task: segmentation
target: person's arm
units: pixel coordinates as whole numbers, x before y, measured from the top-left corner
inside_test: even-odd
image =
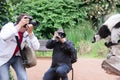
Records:
[[[56,40],[51,39],[49,40],[48,40],[46,44],[46,48],[50,49],[54,48],[56,41]]]
[[[31,44],[28,44],[32,47],[31,48],[35,49],[33,50],[38,50],[40,46],[39,40],[37,38],[34,34],[33,32],[34,26],[31,24],[27,24],[26,27],[27,28],[25,36],[26,34],[28,37],[27,41]]]
[[[27,42],[30,47],[34,50],[38,50],[40,46],[40,44],[38,38],[34,35],[33,31],[29,36],[29,34],[26,30],[23,35],[24,40],[25,38],[25,42]]]
[[[57,35],[58,37],[58,34],[55,30],[53,38],[48,40],[46,44],[46,48],[50,49],[54,48],[56,42],[58,42]]]
[[[67,42],[64,42],[62,47],[65,52],[66,53],[71,55],[71,63],[73,63],[77,61],[77,50],[75,48],[73,43],[69,41],[65,41]]]
[[[63,43],[62,48],[65,49],[63,50],[67,52],[74,53],[75,52],[75,48],[73,43],[72,42],[67,40],[68,41],[66,41]]]
[[[29,37],[29,40],[31,45],[34,50],[38,50],[40,46],[39,40],[37,38],[34,34],[33,32]]]
[[[8,22],[10,23],[5,24],[2,28],[0,32],[0,38],[4,40],[6,40],[10,39],[10,38],[15,36],[15,33],[16,35],[18,31],[17,26],[16,28],[12,22]]]

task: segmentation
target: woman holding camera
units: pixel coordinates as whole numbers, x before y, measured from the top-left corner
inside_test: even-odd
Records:
[[[34,34],[33,32],[34,26],[34,25],[30,23],[31,18],[30,17],[29,15],[25,14],[21,14],[17,19],[16,24],[15,24],[11,22],[8,23],[3,26],[0,33],[0,46],[1,44],[0,49],[0,80],[9,80],[10,76],[9,69],[10,71],[10,67],[11,65],[14,70],[15,70],[17,77],[18,80],[28,80],[26,71],[22,63],[22,59],[21,58],[19,49],[17,45],[17,42],[15,36],[18,36],[19,41],[21,44],[21,48],[23,48],[23,46],[22,46],[25,41],[28,42],[29,46],[34,50],[39,48],[39,43],[37,38]]]
[[[72,42],[66,39],[66,35],[63,30],[59,30],[55,32],[53,38],[48,41],[46,45],[47,48],[52,49],[53,49],[52,59],[52,63],[50,68],[48,70],[44,75],[43,80],[60,80],[60,78],[63,80],[68,80],[68,75],[67,77],[68,72],[72,69],[71,56],[76,55],[76,51],[74,46]]]

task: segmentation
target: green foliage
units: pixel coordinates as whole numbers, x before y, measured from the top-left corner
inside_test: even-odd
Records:
[[[13,22],[19,14],[23,13],[27,13],[31,15],[36,20],[40,22],[40,25],[34,31],[36,36],[40,39],[48,39],[52,37],[55,30],[62,27],[65,31],[67,35],[67,38],[71,40],[75,43],[76,47],[79,48],[79,42],[84,41],[92,41],[92,37],[94,33],[94,29],[97,30],[99,25],[102,23],[103,23],[105,15],[106,15],[112,12],[116,12],[116,6],[119,12],[119,0],[56,0],[22,0],[16,1],[18,0],[11,0],[13,1],[8,0],[7,3],[10,7],[8,11],[10,11],[10,20],[11,18]]]
[[[27,0],[23,1],[21,0],[21,2],[20,2],[14,6],[12,6],[12,11],[11,9],[12,14],[11,15],[13,16],[12,19],[13,20],[15,21],[16,17],[20,14],[23,13],[27,13],[31,15],[36,20],[40,22],[40,23],[39,27],[34,30],[36,31],[34,31],[36,35],[39,39],[43,38],[48,39],[52,37],[54,33],[54,31],[61,27],[68,30],[69,32],[72,29],[80,29],[80,30],[88,32],[89,31],[83,30],[85,28],[82,27],[87,27],[84,25],[82,26],[81,23],[87,23],[84,21],[90,21],[91,24],[93,24],[89,26],[93,28],[88,28],[88,30],[90,30],[89,32],[91,31],[90,29],[95,29],[96,31],[96,27],[98,30],[98,27],[102,22],[105,15],[110,13],[111,11],[115,10],[115,2],[117,1],[108,0],[110,1],[100,0],[80,0],[76,1],[72,0],[53,0]],[[85,38],[87,38],[83,31],[84,36],[81,36],[86,40]],[[12,3],[16,3],[16,0],[12,0],[15,1]],[[114,5],[111,5],[112,4]],[[12,12],[13,11],[15,12]],[[91,32],[92,33],[93,31]]]
[[[79,5],[83,5],[81,3],[77,3],[68,1],[58,0],[60,1],[52,0],[47,0],[41,1],[37,0],[34,2],[28,2],[20,3],[15,6],[14,7],[14,14],[12,15],[16,16],[20,14],[21,13],[27,13],[31,15],[35,19],[40,22],[40,26],[35,30],[35,32],[38,38],[49,38],[47,39],[51,38],[55,30],[56,30],[61,27],[65,29],[76,28],[76,26],[78,26],[84,19],[88,19],[87,17],[87,13],[85,12],[85,8],[80,8]]]
[[[10,80],[14,80],[13,73],[12,75],[12,70],[10,68]]]
[[[9,4],[8,6],[5,0],[1,0],[0,3],[0,27],[2,27],[5,23],[9,21],[10,16],[9,11]]]
[[[0,8],[1,10],[4,10],[9,12],[9,17],[7,14],[7,19],[12,19],[12,21],[15,21],[16,17],[20,14],[23,13],[27,13],[33,16],[33,18],[40,22],[40,26],[36,29],[35,30],[36,35],[39,39],[44,38],[51,38],[55,30],[56,30],[60,27],[62,27],[65,29],[69,29],[73,28],[73,29],[82,24],[80,23],[83,22],[85,20],[90,21],[92,25],[93,29],[98,29],[98,26],[102,23],[103,19],[103,17],[107,14],[116,10],[115,7],[119,5],[119,0],[56,0],[21,0],[2,0],[3,4],[4,2],[5,7]],[[6,19],[6,15],[3,13],[1,14],[4,14],[0,16],[5,17],[0,19]],[[7,5],[6,2],[7,1]],[[2,4],[1,6],[3,6]],[[3,20],[2,21],[3,24]],[[4,8],[6,9],[3,9]]]
[[[52,52],[47,51],[49,52],[38,52],[40,51],[36,52],[36,54],[37,58],[42,57],[52,57]]]
[[[82,0],[80,1],[84,2],[84,3],[87,8],[88,13],[87,11],[89,18],[89,19],[92,24],[93,29],[98,29],[100,27],[101,23],[105,22],[104,21],[104,17],[109,14],[116,12],[116,3],[120,1],[118,0]]]
[[[75,43],[76,47],[79,48],[79,42],[83,41],[87,41],[92,42],[92,37],[93,39],[92,35],[93,37],[94,32],[91,26],[90,22],[83,20],[85,21],[80,22],[82,23],[80,24],[75,28],[67,29],[65,29],[66,35],[67,33],[67,38]]]
[[[84,57],[90,57],[99,58],[97,57],[102,58],[104,57],[105,58],[108,52],[108,48],[104,46],[104,40],[101,40],[101,41],[94,43],[92,43],[88,41],[82,41],[79,43],[80,47],[78,50],[78,55]]]
[[[116,2],[117,13],[118,11],[120,14],[120,1]]]

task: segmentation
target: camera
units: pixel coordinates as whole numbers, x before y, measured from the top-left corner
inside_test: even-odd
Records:
[[[58,34],[61,38],[65,38],[66,36],[67,35],[63,32],[58,32]]]
[[[35,27],[37,27],[39,24],[39,22],[32,19],[30,19],[29,24],[31,24]]]
[[[31,18],[30,19],[30,20],[28,24],[31,24],[35,27],[37,27],[39,24],[39,22],[34,20]],[[26,28],[26,26],[27,24],[26,24],[22,27]]]

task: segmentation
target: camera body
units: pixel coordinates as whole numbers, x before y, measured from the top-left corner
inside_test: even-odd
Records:
[[[35,27],[37,27],[39,23],[36,21],[32,19],[30,19],[29,24],[31,24]]]
[[[39,22],[34,20],[32,19],[34,18],[29,18],[30,20],[28,24],[31,24],[35,27],[37,27],[39,24]],[[26,24],[22,27],[26,28],[26,26],[27,24]]]
[[[67,35],[63,32],[58,32],[58,34],[61,38],[65,38],[66,36]]]

